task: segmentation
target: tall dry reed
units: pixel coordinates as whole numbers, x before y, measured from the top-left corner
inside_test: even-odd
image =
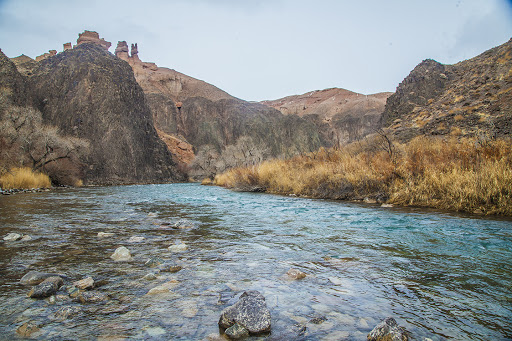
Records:
[[[388,144],[377,135],[363,141],[351,144],[342,150],[322,149],[314,153],[299,156],[286,160],[272,160],[247,168],[236,168],[219,175],[214,180],[214,184],[241,190],[263,190],[271,193],[290,194],[312,197],[338,199],[361,199],[367,197],[399,205],[409,205],[470,212],[482,212],[488,214],[499,214],[512,216],[512,144],[510,140],[480,141],[473,139],[418,137],[406,144]]]
[[[21,168],[14,168],[0,176],[0,187],[3,189],[22,189],[43,188],[47,188],[51,187],[51,182],[48,176],[44,174],[37,172],[32,171],[32,169],[27,167]]]

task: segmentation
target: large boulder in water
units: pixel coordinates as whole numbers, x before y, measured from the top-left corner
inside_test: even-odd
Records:
[[[265,299],[262,294],[257,291],[245,291],[240,297],[237,303],[225,309],[222,313],[219,322],[220,327],[227,329],[236,324],[237,324],[246,329],[251,334],[256,334],[270,332],[271,328],[271,316],[266,304]]]
[[[367,336],[367,341],[407,341],[408,339],[407,333],[404,328],[399,326],[394,318],[390,317],[387,317],[374,328]]]

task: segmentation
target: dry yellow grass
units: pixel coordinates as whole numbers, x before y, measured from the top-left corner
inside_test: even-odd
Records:
[[[22,189],[43,188],[47,188],[51,187],[51,182],[48,176],[44,174],[37,172],[33,172],[31,168],[25,167],[23,168],[14,168],[0,176],[0,187],[4,189]]]
[[[504,140],[480,142],[474,139],[459,139],[455,137],[437,138],[417,137],[406,145],[395,144],[391,152],[384,140],[377,136],[348,146],[343,151],[322,149],[315,153],[295,157],[288,160],[275,160],[267,161],[257,166],[233,169],[215,177],[213,184],[243,190],[264,190],[271,193],[290,194],[312,197],[338,199],[361,199],[365,197],[377,198],[398,205],[410,205],[471,212],[479,211],[489,214],[499,214],[512,216],[512,141]]]

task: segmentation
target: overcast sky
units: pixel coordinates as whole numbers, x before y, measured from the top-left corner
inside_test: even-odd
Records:
[[[75,42],[79,33],[87,29],[95,31],[112,44],[109,52],[113,52],[119,40],[138,44],[140,58],[209,82],[237,97],[248,100],[274,99],[324,88],[339,87],[366,94],[393,90],[418,63],[428,57],[448,65],[475,56],[510,39],[512,35],[512,0],[363,0],[359,1],[331,0],[207,0],[131,1],[85,0],[78,2],[67,0],[0,0],[0,48],[9,58],[24,54],[33,58],[51,49],[62,50],[62,43]]]

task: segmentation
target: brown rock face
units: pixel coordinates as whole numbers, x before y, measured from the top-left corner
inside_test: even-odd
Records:
[[[397,138],[406,141],[420,134],[433,135],[478,136],[492,137],[509,136],[512,132],[512,72],[512,39],[506,43],[491,49],[476,57],[453,65],[444,65],[432,60],[426,60],[421,63],[402,81],[393,95],[389,97],[382,118],[382,126],[390,128]]]
[[[293,114],[307,119],[316,124],[323,135],[324,140],[331,145],[338,146],[357,140],[373,132],[379,127],[380,117],[385,105],[387,97],[392,93],[381,93],[370,95],[364,95],[343,89],[336,88],[322,90],[309,92],[305,94],[290,96],[281,99],[264,101],[260,103],[274,108],[287,115]]]
[[[119,42],[116,51],[116,56],[126,61],[132,67],[137,81],[143,89],[152,113],[155,126],[160,132],[172,152],[180,155],[177,162],[186,162],[190,167],[190,175],[196,178],[202,178],[222,171],[229,167],[254,164],[270,157],[295,155],[296,153],[314,151],[322,145],[316,129],[312,123],[297,116],[289,117],[282,115],[279,111],[257,103],[250,103],[236,98],[212,85],[170,69],[158,67],[153,63],[141,62],[137,55],[139,49],[133,44],[130,57],[127,42]],[[190,143],[193,148],[187,147],[181,152],[179,146],[186,146],[177,141]],[[195,151],[197,157],[191,162],[191,151]]]
[[[92,43],[97,44],[101,46],[105,49],[107,50],[110,48],[111,44],[110,42],[106,41],[102,38],[100,39],[99,35],[97,32],[84,30],[84,32],[79,34],[79,38],[77,40],[77,46],[80,45],[84,43]]]

